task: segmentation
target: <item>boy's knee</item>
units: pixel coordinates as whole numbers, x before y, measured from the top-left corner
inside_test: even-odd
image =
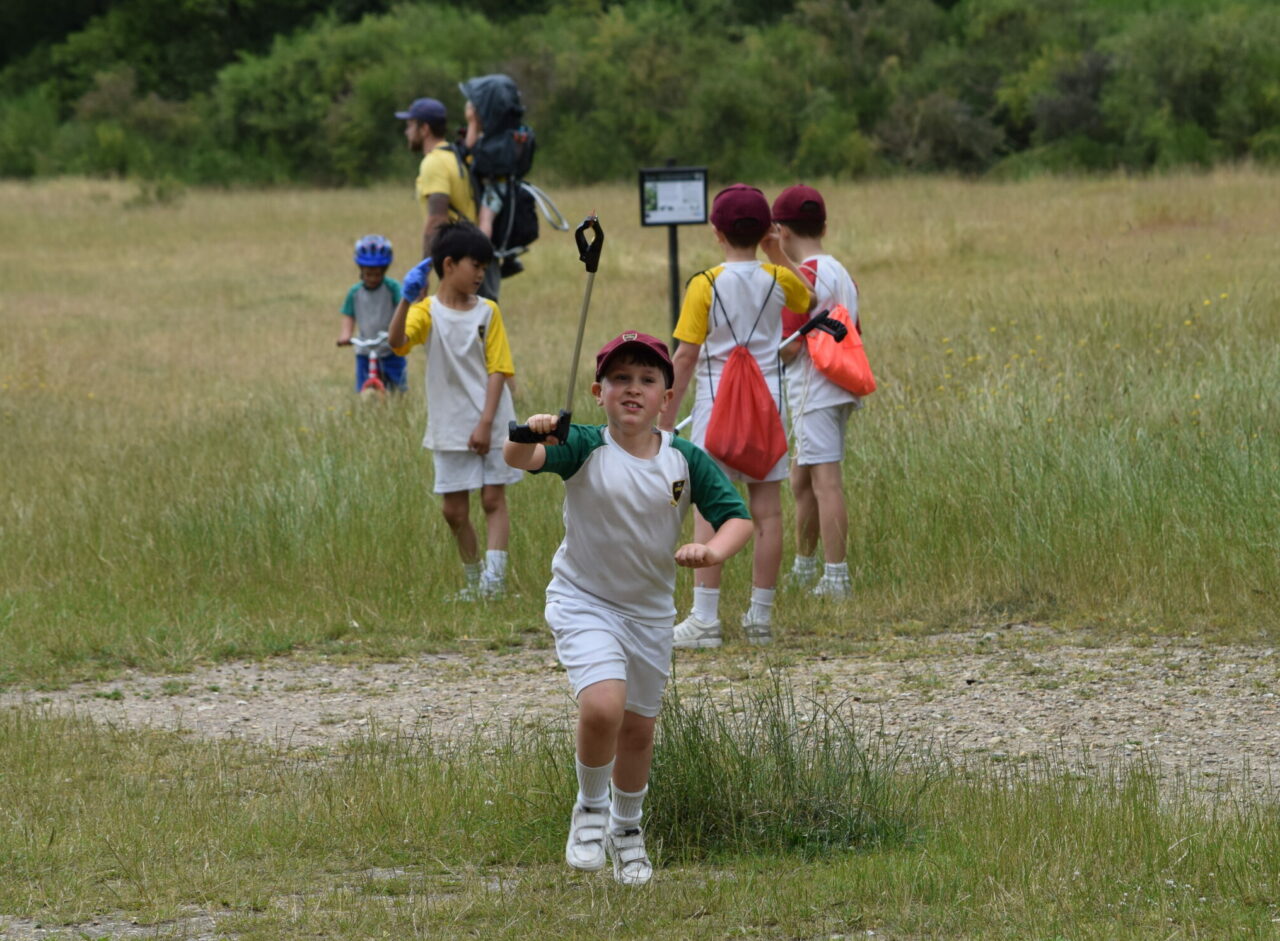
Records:
[[[466,524],[469,517],[469,505],[464,501],[446,499],[442,502],[441,511],[443,516],[447,523],[452,529],[456,529]]]
[[[503,488],[491,486],[483,489],[481,498],[482,508],[486,515],[491,515],[505,509],[505,492]]]
[[[619,751],[641,751],[646,749],[654,743],[654,723],[629,723],[624,721],[619,734]]]
[[[616,708],[609,702],[602,700],[582,700],[579,705],[579,725],[589,734],[595,736],[613,735],[618,729],[622,721],[622,711]]]

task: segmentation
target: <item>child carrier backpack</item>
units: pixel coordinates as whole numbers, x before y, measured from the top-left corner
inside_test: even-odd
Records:
[[[787,441],[778,406],[768,388],[759,364],[747,347],[772,296],[776,274],[745,340],[739,341],[710,276],[703,273],[712,282],[712,318],[718,303],[735,344],[722,371],[718,390],[712,389],[713,405],[704,441],[705,450],[726,465],[756,480],[762,480],[787,452]],[[708,356],[708,379],[710,383],[710,361]]]
[[[518,253],[538,238],[539,230],[538,210],[540,204],[554,226],[561,228],[547,211],[545,194],[524,179],[531,169],[536,145],[535,132],[522,120],[525,111],[517,84],[507,75],[498,73],[470,79],[459,86],[476,111],[483,133],[471,151],[471,170],[477,201],[495,197],[502,202],[493,224],[493,240],[496,253],[501,260]],[[508,275],[507,267],[504,263],[504,275]]]

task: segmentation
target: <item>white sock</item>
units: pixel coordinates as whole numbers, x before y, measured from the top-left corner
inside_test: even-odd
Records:
[[[609,785],[614,764],[613,760],[601,767],[587,767],[575,755],[575,764],[579,788],[577,799],[577,805],[596,809],[609,807]]]
[[[466,586],[475,588],[479,584],[483,570],[483,564],[479,561],[472,563],[463,563]]]
[[[812,555],[807,556],[797,555],[793,559],[792,573],[797,576],[804,578],[816,575],[818,570],[818,565],[816,557]]]
[[[485,554],[485,569],[488,576],[497,580],[504,580],[507,571],[508,553],[503,550],[487,550]]]
[[[705,623],[711,623],[718,619],[718,609],[720,592],[719,588],[703,588],[695,586],[693,590],[693,615]]]
[[[642,819],[643,809],[643,802],[648,790],[647,786],[636,792],[624,792],[615,785],[612,788],[612,799],[609,824],[613,833],[619,834],[629,829],[639,827]]]
[[[849,581],[850,576],[848,570],[847,562],[841,562],[839,563],[825,563],[824,570],[824,577],[833,581]]]
[[[767,589],[752,586],[749,617],[755,624],[766,625],[770,624],[776,589]]]

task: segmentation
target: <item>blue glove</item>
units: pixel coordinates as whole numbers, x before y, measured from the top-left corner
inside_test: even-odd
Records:
[[[402,282],[402,297],[410,303],[415,302],[423,292],[427,284],[433,259],[429,256],[420,262],[406,274]]]

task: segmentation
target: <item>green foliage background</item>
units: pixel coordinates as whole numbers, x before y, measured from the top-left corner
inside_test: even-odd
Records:
[[[666,161],[707,163],[716,178],[854,177],[908,171],[1021,174],[1045,171],[1142,170],[1239,160],[1280,161],[1280,7],[1270,0],[802,0],[794,2],[541,0],[414,3],[379,0],[147,0],[68,3],[52,18],[31,0],[13,0],[0,15],[0,115],[0,176],[27,177],[69,173],[169,177],[196,183],[285,182],[360,184],[406,172],[397,110],[419,94],[442,98],[460,118],[459,79],[502,70],[519,80],[540,144],[535,176],[575,182],[630,178],[637,167]]]

